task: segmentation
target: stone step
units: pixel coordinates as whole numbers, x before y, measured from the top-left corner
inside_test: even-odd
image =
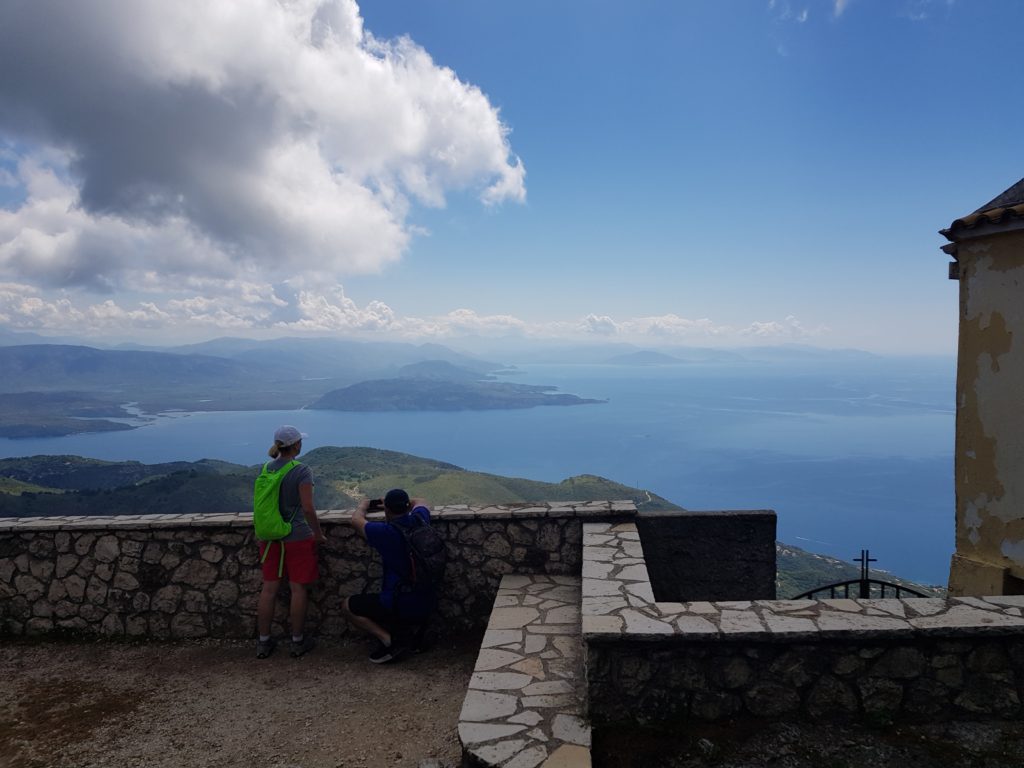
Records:
[[[584,676],[580,618],[581,580],[577,576],[505,575],[500,585],[461,713],[458,728],[466,766],[513,768],[590,768],[591,733],[586,718],[586,684]]]

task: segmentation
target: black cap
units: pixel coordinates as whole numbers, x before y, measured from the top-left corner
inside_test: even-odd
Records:
[[[408,493],[402,489],[393,489],[388,491],[384,498],[384,505],[387,510],[393,513],[403,513],[408,511],[410,500]]]

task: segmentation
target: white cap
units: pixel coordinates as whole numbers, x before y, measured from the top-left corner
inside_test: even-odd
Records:
[[[299,431],[296,427],[289,425],[280,426],[275,432],[274,437],[275,442],[282,447],[288,447],[309,436]]]

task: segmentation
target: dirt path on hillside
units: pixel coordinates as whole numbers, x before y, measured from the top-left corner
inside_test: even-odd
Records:
[[[290,659],[284,646],[267,660],[256,661],[252,643],[220,642],[133,645],[57,642],[33,643],[5,641],[0,650],[0,768],[190,767],[337,768],[416,768],[421,765],[458,766],[461,753],[456,731],[458,716],[479,647],[479,636],[441,645],[390,665],[373,665],[365,657],[370,646],[321,644],[303,659]]]

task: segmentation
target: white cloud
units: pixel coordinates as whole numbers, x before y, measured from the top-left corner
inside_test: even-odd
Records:
[[[732,331],[728,325],[717,325],[707,318],[693,320],[684,318],[674,314],[637,318],[625,324],[626,332],[641,336],[666,337],[722,336]]]
[[[798,10],[795,9],[788,0],[783,0],[783,3],[769,2],[768,9],[775,17],[778,21],[787,22],[805,23],[809,18],[809,10],[806,6]]]
[[[406,324],[406,333],[411,334],[424,334],[438,336],[470,335],[491,336],[520,335],[533,333],[536,327],[519,318],[507,314],[483,315],[469,309],[457,309],[442,316],[424,321],[411,319]]]
[[[849,4],[849,0],[834,0],[834,16],[838,18],[843,14]]]
[[[0,283],[0,324],[11,329],[87,337],[147,340],[206,338],[226,330],[244,335],[286,335],[323,334],[442,342],[468,336],[491,338],[508,337],[579,340],[600,338],[642,344],[712,343],[718,345],[755,342],[768,344],[827,336],[829,329],[823,325],[808,327],[793,315],[779,321],[756,321],[743,328],[706,318],[688,319],[675,314],[614,319],[610,315],[592,313],[578,319],[531,322],[510,314],[482,314],[467,307],[431,317],[399,316],[385,301],[371,300],[362,306],[346,295],[342,285],[317,288],[236,281],[222,284],[199,281],[193,286],[204,289],[178,298],[107,299],[90,303],[79,294],[46,295],[26,284]]]
[[[902,14],[910,20],[916,22],[925,21],[931,18],[937,6],[945,9],[948,13],[955,3],[955,0],[907,0],[905,9]]]
[[[789,315],[782,321],[755,321],[745,328],[739,331],[739,335],[762,340],[789,340],[806,339],[821,336],[828,333],[828,327],[823,325],[812,328],[808,328],[796,317]]]
[[[370,301],[365,308],[359,308],[356,303],[344,295],[343,287],[339,285],[335,287],[327,294],[320,294],[310,291],[299,291],[297,307],[301,315],[300,319],[290,322],[279,322],[278,327],[298,330],[343,332],[396,330],[396,319],[394,313],[387,305],[379,301]]]
[[[108,0],[82,0],[66,4],[10,4],[0,7],[0,69],[19,75],[0,79],[0,173],[0,184],[22,190],[24,199],[0,213],[0,278],[46,286],[110,291],[156,282],[175,289],[186,274],[216,281],[284,279],[296,271],[334,281],[342,274],[375,271],[400,257],[413,236],[406,221],[410,205],[442,206],[452,191],[475,191],[485,205],[525,199],[524,166],[510,149],[507,126],[479,88],[463,82],[410,39],[382,40],[365,31],[355,0],[217,0],[141,0],[127,4]],[[57,54],[75,65],[54,65]]]
[[[604,335],[610,336],[619,333],[620,329],[613,319],[606,315],[599,315],[589,314],[580,322],[580,330],[587,334]]]

